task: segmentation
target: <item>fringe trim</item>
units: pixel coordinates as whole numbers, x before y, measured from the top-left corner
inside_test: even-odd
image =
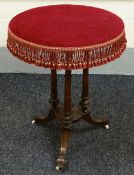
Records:
[[[47,68],[56,69],[64,69],[68,70],[75,69],[83,69],[101,65],[111,61],[117,58],[122,54],[126,47],[126,42],[125,33],[124,29],[123,31],[120,35],[113,39],[107,42],[102,43],[88,46],[78,47],[53,47],[45,46],[26,41],[26,40],[20,38],[13,34],[9,28],[8,30],[8,34],[7,47],[15,57],[17,57],[21,60],[22,60],[31,64],[35,64],[35,65]]]

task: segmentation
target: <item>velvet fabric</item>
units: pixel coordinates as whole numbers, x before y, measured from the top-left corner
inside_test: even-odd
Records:
[[[53,5],[51,6],[45,6],[32,9],[23,12],[14,17],[10,22],[9,27],[12,33],[21,38],[27,41],[42,45],[58,47],[76,47],[92,45],[105,42],[110,40],[116,37],[123,31],[124,27],[123,21],[119,17],[112,13],[108,11],[101,9],[93,7],[84,6],[78,5]]]
[[[11,20],[9,24],[8,33],[7,46],[13,55],[26,62],[47,68],[56,69],[64,69],[68,70],[75,69],[80,69],[89,68],[100,65],[105,64],[117,58],[122,54],[126,47],[126,40],[125,33],[124,24],[121,18],[114,14],[106,10],[94,7],[78,5],[53,5],[49,6],[38,7],[33,9],[28,10],[17,15]]]

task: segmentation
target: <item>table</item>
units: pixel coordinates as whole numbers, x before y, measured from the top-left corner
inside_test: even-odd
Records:
[[[91,124],[101,126],[107,129],[109,128],[109,120],[102,118],[96,118],[91,116],[90,111],[89,86],[89,82],[88,78],[89,68],[107,63],[117,58],[122,54],[126,47],[125,27],[121,18],[111,12],[99,8],[80,5],[53,5],[34,8],[23,12],[15,16],[9,23],[7,45],[8,48],[14,56],[26,62],[39,66],[51,69],[51,90],[49,102],[51,106],[47,118],[41,115],[33,117],[32,123],[41,124],[45,124],[49,121],[56,119],[61,123],[61,140],[60,153],[56,165],[56,169],[59,170],[63,169],[65,162],[65,157],[71,133],[71,124],[81,119],[82,119]],[[83,69],[82,92],[80,101],[77,106],[72,106],[71,95],[71,71],[75,69]],[[57,80],[57,70],[65,70],[64,106],[61,105],[58,97]]]

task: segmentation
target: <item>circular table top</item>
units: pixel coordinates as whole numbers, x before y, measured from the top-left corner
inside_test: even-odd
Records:
[[[100,53],[98,49],[102,48],[110,54],[104,56],[105,58],[113,54],[112,50],[112,44],[118,45],[118,51],[122,52],[125,47],[126,40],[125,39],[124,24],[121,18],[114,14],[106,10],[94,7],[78,5],[52,5],[50,6],[46,6],[34,8],[23,12],[17,15],[10,21],[9,25],[8,48],[11,50],[12,47],[12,53],[15,54],[14,49],[18,53],[20,53],[15,56],[21,57],[25,57],[25,60],[34,63],[36,60],[36,64],[44,67],[48,67],[52,68],[52,64],[55,64],[54,69],[73,69],[73,64],[85,63],[84,67],[80,65],[76,66],[76,68],[80,68],[89,67],[95,66],[94,61],[98,61],[104,57],[100,58],[103,54],[103,52]],[[31,49],[34,49],[34,53],[37,52],[37,47],[39,53],[32,57]],[[80,53],[79,59],[76,52],[76,51],[85,51]],[[91,53],[91,50],[96,48],[97,50],[93,51],[95,53]],[[86,54],[85,50],[90,52]],[[94,60],[91,58],[94,54]],[[21,47],[25,47],[20,51]],[[15,47],[13,49],[13,42]],[[69,68],[69,64],[72,66]],[[24,52],[25,48],[27,51]],[[120,54],[116,54],[119,56]]]
[[[47,6],[35,8],[21,13],[16,16],[11,20],[9,25],[10,29],[14,34],[23,39],[34,43],[43,45],[61,47],[73,47],[86,46],[100,43],[108,41],[116,37],[123,31],[124,27],[123,21],[119,17],[112,13],[108,11],[101,9],[93,7],[84,6],[76,5],[58,5],[54,6]]]

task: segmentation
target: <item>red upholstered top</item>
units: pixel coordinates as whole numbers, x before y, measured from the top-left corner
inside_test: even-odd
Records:
[[[89,68],[103,64],[111,61],[117,58],[122,54],[126,47],[126,41],[124,25],[123,21],[116,15],[108,11],[99,8],[86,6],[76,5],[54,5],[50,6],[45,6],[32,9],[28,10],[17,15],[10,21],[9,26],[7,44],[8,48],[14,56],[26,62],[30,63],[47,68],[56,69],[64,69],[68,70],[73,69],[80,69]]]
[[[112,13],[108,11],[101,9],[93,7],[84,6],[78,5],[55,5],[53,6],[45,6],[32,9],[23,12],[14,17],[10,22],[9,27],[12,33],[24,40],[43,45],[47,46],[62,47],[74,47],[87,46],[102,43],[111,40],[119,35],[123,31],[124,27],[123,21],[119,17]]]

